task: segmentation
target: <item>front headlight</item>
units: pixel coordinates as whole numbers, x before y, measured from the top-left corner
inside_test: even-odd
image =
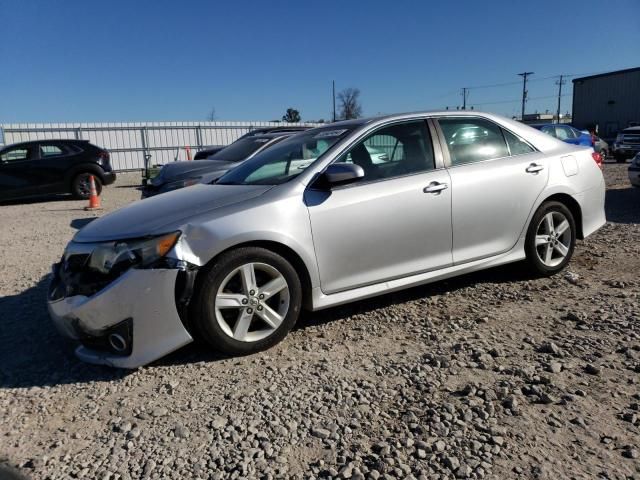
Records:
[[[102,244],[96,247],[91,254],[88,264],[89,268],[105,274],[110,273],[115,270],[123,271],[133,266],[145,267],[150,265],[166,255],[173,247],[180,236],[180,232],[174,232],[169,234],[147,239],[111,242]]]

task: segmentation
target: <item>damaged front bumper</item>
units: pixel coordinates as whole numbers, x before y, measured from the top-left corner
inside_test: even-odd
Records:
[[[176,283],[183,283],[177,276],[185,273],[176,268],[158,268],[142,269],[132,268],[92,295],[73,294],[68,296],[63,293],[66,287],[59,273],[60,263],[54,267],[53,277],[49,291],[48,308],[50,315],[58,329],[63,335],[79,341],[81,345],[76,349],[76,355],[85,362],[124,368],[136,368],[153,361],[193,341],[192,337],[183,324],[178,311],[178,293]]]

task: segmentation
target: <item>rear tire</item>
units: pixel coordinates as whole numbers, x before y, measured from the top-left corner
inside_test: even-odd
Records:
[[[247,355],[269,348],[282,340],[295,324],[300,314],[302,299],[302,288],[297,272],[285,258],[267,249],[256,247],[244,247],[223,254],[209,266],[197,288],[192,311],[194,326],[200,337],[216,350],[231,355]]]
[[[562,203],[555,201],[549,201],[542,204],[534,215],[529,226],[525,242],[525,249],[527,262],[531,270],[538,275],[547,276],[553,275],[564,268],[571,259],[576,244],[576,227],[574,218],[570,210]]]
[[[78,199],[88,199],[90,195],[90,190],[89,177],[93,174],[97,195],[100,196],[102,189],[102,184],[98,176],[90,172],[84,172],[76,175],[73,179],[71,185],[71,193]]]

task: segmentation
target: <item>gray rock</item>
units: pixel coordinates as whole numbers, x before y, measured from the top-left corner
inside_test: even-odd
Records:
[[[455,471],[460,467],[460,462],[458,458],[454,456],[452,456],[446,455],[443,460],[446,467],[450,469],[450,470]]]
[[[585,372],[591,375],[600,375],[601,371],[600,367],[590,363],[585,366]]]
[[[315,427],[311,429],[311,434],[316,437],[322,439],[328,439],[332,432],[326,429]]]

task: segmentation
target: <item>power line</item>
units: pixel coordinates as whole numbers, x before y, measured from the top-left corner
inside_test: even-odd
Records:
[[[522,107],[521,120],[524,120],[525,112],[525,106],[527,98],[527,93],[526,87],[527,81],[527,77],[534,74],[534,72],[528,72],[527,71],[517,74],[523,78],[522,103]]]
[[[511,100],[494,101],[490,102],[472,103],[472,106],[478,106],[489,105],[500,104],[517,103],[521,102],[521,99],[513,99]],[[536,100],[540,100],[553,98],[557,98],[557,95],[549,95],[547,96],[528,97],[527,100],[531,101]],[[563,97],[571,96],[571,94],[562,94],[562,98]]]

